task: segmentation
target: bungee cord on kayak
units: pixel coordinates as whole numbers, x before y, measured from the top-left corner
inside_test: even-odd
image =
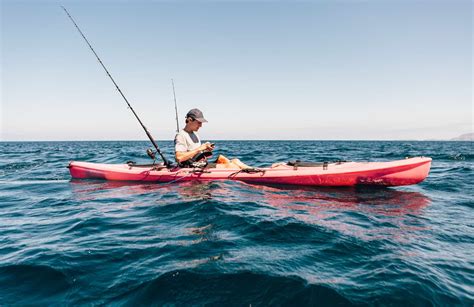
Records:
[[[129,108],[132,112],[144,130],[147,136],[155,148],[157,153],[159,154],[163,161],[165,166],[170,167],[172,166],[172,162],[166,159],[160,150],[156,142],[150,133],[144,125],[136,113],[123,93],[107,69],[100,58],[75,21],[64,6],[61,6],[76,28],[86,42],[89,47],[105,71],[108,76],[111,80],[120,94],[127,104]],[[149,149],[146,153],[155,161],[155,153]]]

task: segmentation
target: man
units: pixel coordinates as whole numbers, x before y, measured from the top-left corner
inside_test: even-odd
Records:
[[[184,128],[180,131],[179,131],[175,137],[175,158],[177,162],[181,165],[185,165],[187,161],[188,161],[194,157],[198,154],[204,152],[210,152],[214,149],[214,145],[208,142],[201,144],[199,136],[196,132],[200,129],[203,123],[207,122],[202,113],[199,109],[194,108],[187,113],[185,122],[186,124]]]
[[[214,144],[207,142],[202,145],[199,136],[196,132],[200,129],[203,123],[208,122],[204,117],[202,111],[196,108],[189,111],[186,115],[185,126],[182,130],[177,133],[174,140],[175,146],[175,158],[180,166],[189,166],[192,158],[201,153],[206,153],[210,156],[214,148]],[[220,154],[215,162],[216,164],[215,168],[228,168],[247,169],[251,168],[237,159],[230,160]]]

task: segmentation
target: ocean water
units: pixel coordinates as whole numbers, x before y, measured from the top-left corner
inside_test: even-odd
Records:
[[[129,305],[234,305],[239,306],[296,305],[457,305],[472,306],[474,302],[474,142],[270,141],[215,141],[218,152],[258,167],[281,161],[298,159],[312,161],[350,160],[357,161],[386,161],[421,155],[434,158],[429,178],[418,185],[394,188],[309,188],[269,187],[226,181],[166,184],[110,182],[95,180],[72,180],[66,167],[70,160],[117,163],[129,161],[148,162],[145,152],[148,142],[115,142],[0,142],[0,305],[99,305],[106,304]],[[166,155],[171,156],[172,142],[158,142]]]

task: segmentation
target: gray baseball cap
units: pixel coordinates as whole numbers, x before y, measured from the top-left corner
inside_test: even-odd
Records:
[[[202,111],[196,108],[193,108],[195,109],[191,109],[187,114],[186,117],[190,117],[195,119],[202,123],[208,122],[204,117]]]

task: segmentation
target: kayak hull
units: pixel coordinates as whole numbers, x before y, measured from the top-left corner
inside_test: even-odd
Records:
[[[248,183],[263,184],[281,184],[311,186],[347,186],[366,185],[399,186],[416,184],[424,180],[428,175],[431,165],[431,158],[419,157],[387,162],[348,162],[330,163],[324,166],[306,167],[295,167],[281,164],[266,168],[261,168],[254,172],[245,172],[238,169],[222,169],[218,168],[206,169],[179,168],[169,169],[153,166],[143,166],[123,164],[107,164],[73,161],[68,165],[72,178],[80,179],[97,179],[121,181],[135,181],[167,183],[195,180],[236,180]]]

